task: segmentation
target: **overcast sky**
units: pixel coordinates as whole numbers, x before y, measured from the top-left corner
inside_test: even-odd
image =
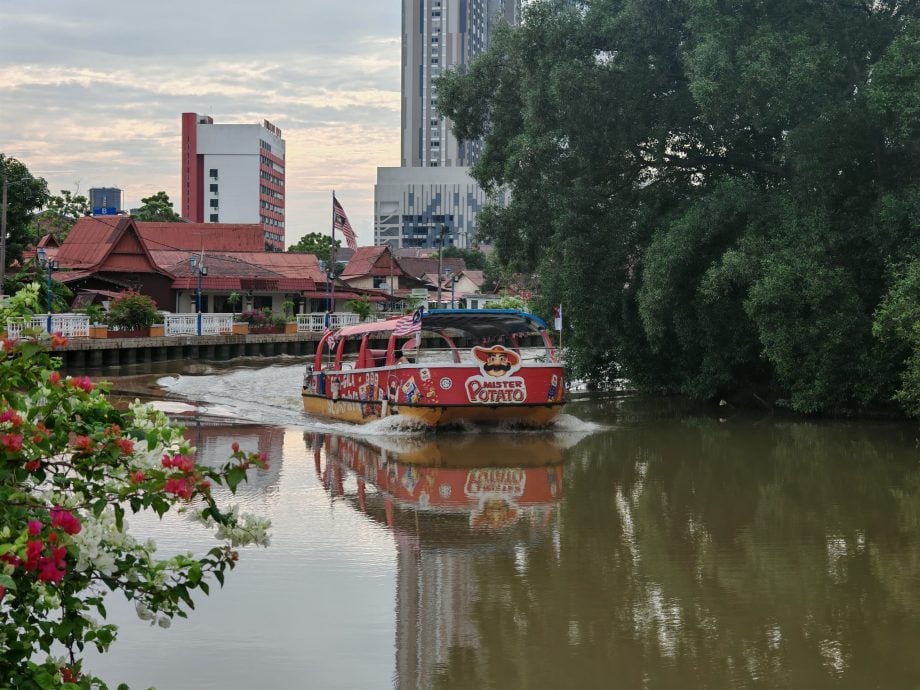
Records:
[[[200,2],[193,0],[102,2],[95,0],[0,0],[0,152],[22,161],[34,175],[46,178],[51,192],[109,186],[122,188],[125,208],[137,207],[141,198],[165,189],[178,212],[180,208],[180,113],[211,114],[217,123],[258,123],[266,118],[282,129],[286,144],[286,231],[289,244],[307,232],[329,232],[333,188],[346,211],[362,245],[373,243],[373,189],[377,166],[399,166],[400,125],[400,0],[297,0]]]

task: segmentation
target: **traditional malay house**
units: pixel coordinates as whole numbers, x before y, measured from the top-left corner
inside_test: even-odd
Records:
[[[110,295],[130,289],[151,296],[161,310],[179,313],[196,311],[200,279],[203,312],[230,312],[228,297],[235,292],[241,296],[240,311],[266,309],[281,313],[285,301],[294,302],[294,314],[326,311],[330,285],[317,259],[313,254],[264,252],[264,232],[260,225],[139,222],[124,216],[110,217],[86,217],[78,220],[55,256],[61,268],[54,276],[75,291],[95,291]],[[341,284],[336,287],[336,310],[345,310],[345,301],[364,293]]]

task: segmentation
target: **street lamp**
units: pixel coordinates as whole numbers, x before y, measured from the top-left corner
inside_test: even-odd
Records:
[[[52,273],[59,268],[59,262],[48,258],[46,251],[44,247],[37,248],[37,258],[43,269],[47,269],[47,331],[50,335],[52,331]]]
[[[197,274],[197,335],[202,336],[202,276],[207,275],[207,269],[203,264],[203,257],[201,258],[197,255],[192,255],[189,260],[190,266]]]
[[[441,308],[442,274],[443,251],[444,237],[447,227],[442,224],[438,242],[439,248],[438,257],[439,261],[438,268],[438,282],[437,301],[438,303],[437,308]]]
[[[452,275],[451,278],[451,309],[455,308],[455,286],[459,279],[459,275]]]
[[[2,200],[0,200],[0,298],[3,298],[3,284],[5,279],[5,275],[7,222],[7,204],[8,190],[9,186],[32,180],[32,177],[25,177],[11,182],[4,176],[2,183]]]

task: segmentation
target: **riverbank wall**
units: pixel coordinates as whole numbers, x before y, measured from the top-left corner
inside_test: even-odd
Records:
[[[295,334],[264,334],[88,339],[72,339],[67,345],[56,349],[54,353],[62,358],[62,370],[67,373],[80,373],[91,370],[101,370],[137,365],[138,370],[143,370],[143,365],[168,362],[202,361],[217,362],[247,357],[308,356],[315,353],[321,333],[299,333]]]

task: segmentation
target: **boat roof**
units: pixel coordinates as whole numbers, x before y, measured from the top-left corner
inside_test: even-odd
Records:
[[[424,312],[422,319],[422,329],[436,332],[453,329],[469,333],[478,338],[515,334],[537,333],[546,329],[546,324],[542,319],[526,312],[510,309],[437,309]],[[371,333],[380,333],[392,331],[403,317],[399,317],[379,322],[360,324],[344,327],[338,331],[338,337],[348,337],[361,336]]]

